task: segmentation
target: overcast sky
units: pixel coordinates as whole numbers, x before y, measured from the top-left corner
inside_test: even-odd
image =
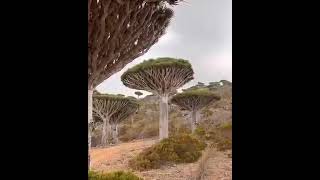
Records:
[[[120,76],[129,68],[150,58],[165,57],[183,58],[187,60],[191,63],[195,73],[194,75],[195,79],[186,84],[183,88],[189,87],[199,82],[203,82],[205,83],[223,80],[227,80],[232,81],[232,0],[186,0],[186,2],[174,7],[175,14],[167,30],[167,33],[144,55],[136,59],[130,63],[121,71],[115,74],[95,88],[102,93],[123,94],[133,96],[136,90],[125,87],[120,80]],[[144,91],[140,91],[146,94],[151,94]]]

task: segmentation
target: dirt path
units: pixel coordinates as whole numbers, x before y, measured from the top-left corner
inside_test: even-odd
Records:
[[[215,150],[213,150],[210,154],[206,164],[204,172],[204,176],[203,180],[231,180],[232,178],[232,159],[228,157],[228,154],[232,153],[230,151],[224,152],[219,152]]]
[[[155,143],[155,139],[147,139],[145,140],[140,140],[127,143],[122,143],[118,145],[113,146],[106,148],[93,148],[90,153],[91,153],[92,163],[92,169],[94,170],[107,172],[115,170],[120,170],[127,169],[128,163],[129,160],[133,157],[139,153],[144,149],[151,146]]]
[[[144,140],[135,141],[127,143],[122,143],[118,145],[105,148],[95,148],[91,150],[92,164],[92,169],[98,171],[108,172],[118,170],[130,170],[128,166],[128,161],[139,153],[144,149],[153,145],[157,141],[153,139],[148,139]],[[137,171],[133,173],[137,174],[137,175],[144,178],[144,180],[194,180],[194,175],[196,175],[199,170],[199,162],[195,163],[181,164],[176,165],[162,167],[159,169],[155,169],[147,171],[139,172]],[[209,158],[206,162],[205,167],[205,171],[203,180],[231,180],[231,158],[227,158],[227,154],[221,152],[213,151],[209,154]]]

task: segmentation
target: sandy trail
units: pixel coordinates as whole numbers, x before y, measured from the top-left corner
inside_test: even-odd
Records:
[[[94,148],[91,150],[92,164],[92,169],[98,171],[108,172],[118,170],[131,170],[128,166],[128,161],[134,157],[144,149],[153,145],[157,141],[154,139],[147,139],[143,140],[139,140],[126,143],[122,143],[118,145],[105,148]],[[141,172],[135,171],[134,173],[146,180],[194,180],[193,176],[196,174],[198,165],[197,163],[189,163],[187,164],[177,164],[179,165],[161,167],[160,169],[155,169]],[[205,166],[205,171],[203,180],[231,180],[232,168],[232,159],[228,158],[227,153],[215,151],[212,151],[209,156],[209,158]]]
[[[228,154],[232,152],[229,151],[225,152],[219,152],[215,150],[211,152],[211,153],[208,160],[207,161],[204,173],[204,177],[203,180],[231,180],[232,178],[232,159],[228,157]]]
[[[127,169],[128,163],[129,160],[133,157],[139,153],[144,149],[153,145],[156,141],[157,140],[151,139],[147,139],[143,140],[139,140],[126,143],[121,143],[121,144],[105,148],[94,148],[91,150],[92,168],[93,170],[104,171],[106,172],[114,170],[120,170]]]

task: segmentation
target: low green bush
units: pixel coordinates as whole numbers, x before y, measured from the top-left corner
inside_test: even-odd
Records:
[[[129,166],[136,170],[142,170],[159,168],[162,164],[169,163],[189,163],[197,161],[201,155],[201,151],[205,149],[206,145],[205,143],[187,134],[180,134],[165,139],[149,148],[148,148],[141,152],[138,156],[133,159],[129,160]]]
[[[197,127],[194,132],[193,134],[199,139],[204,140],[205,140],[206,133],[204,129],[205,128],[199,127]]]
[[[107,173],[100,173],[92,171],[89,171],[88,178],[88,180],[142,180],[142,179],[130,172],[118,171]]]
[[[161,159],[159,154],[156,152],[155,151],[154,147],[150,147],[152,148],[148,148],[141,152],[138,156],[133,159],[132,158],[129,162],[129,165],[132,169],[139,170],[155,169],[160,167],[161,163]]]

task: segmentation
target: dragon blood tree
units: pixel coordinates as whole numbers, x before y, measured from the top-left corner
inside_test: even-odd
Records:
[[[168,138],[168,100],[170,97],[177,89],[193,79],[193,75],[194,73],[190,63],[187,60],[170,58],[159,58],[157,59],[151,59],[135,66],[127,70],[121,77],[123,84],[128,87],[139,90],[144,90],[150,92],[159,97],[160,112],[159,129],[159,139]]]
[[[116,144],[118,141],[118,124],[123,121],[127,119],[132,115],[138,111],[139,105],[138,101],[134,98],[127,98],[131,99],[124,108],[120,109],[117,113],[114,114],[110,117],[110,121],[112,129],[112,138]]]
[[[102,120],[103,123],[102,128],[101,146],[106,146],[108,143],[108,139],[111,138],[111,131],[112,133],[111,126],[111,122],[112,116],[114,116],[120,111],[128,107],[128,105],[132,104],[133,99],[122,96],[106,94],[102,94],[104,95],[95,95],[93,98],[93,110],[94,116],[100,117],[98,118]]]
[[[88,0],[88,126],[88,148],[91,149],[91,137],[90,130],[92,122],[92,99],[93,89],[102,82],[115,73],[119,71],[136,58],[147,52],[151,46],[155,44],[158,40],[165,32],[173,15],[173,11],[167,5],[177,5],[179,0]],[[88,155],[88,164],[90,169],[90,152]]]
[[[182,93],[175,95],[171,100],[171,102],[179,106],[183,109],[187,110],[191,112],[191,127],[193,133],[196,128],[196,124],[198,123],[197,114],[199,110],[200,110],[211,103],[220,100],[220,97],[206,89],[196,89],[198,90],[194,90],[186,91]]]
[[[139,91],[137,91],[134,93],[138,96],[138,100],[140,96],[144,94],[143,93]]]

